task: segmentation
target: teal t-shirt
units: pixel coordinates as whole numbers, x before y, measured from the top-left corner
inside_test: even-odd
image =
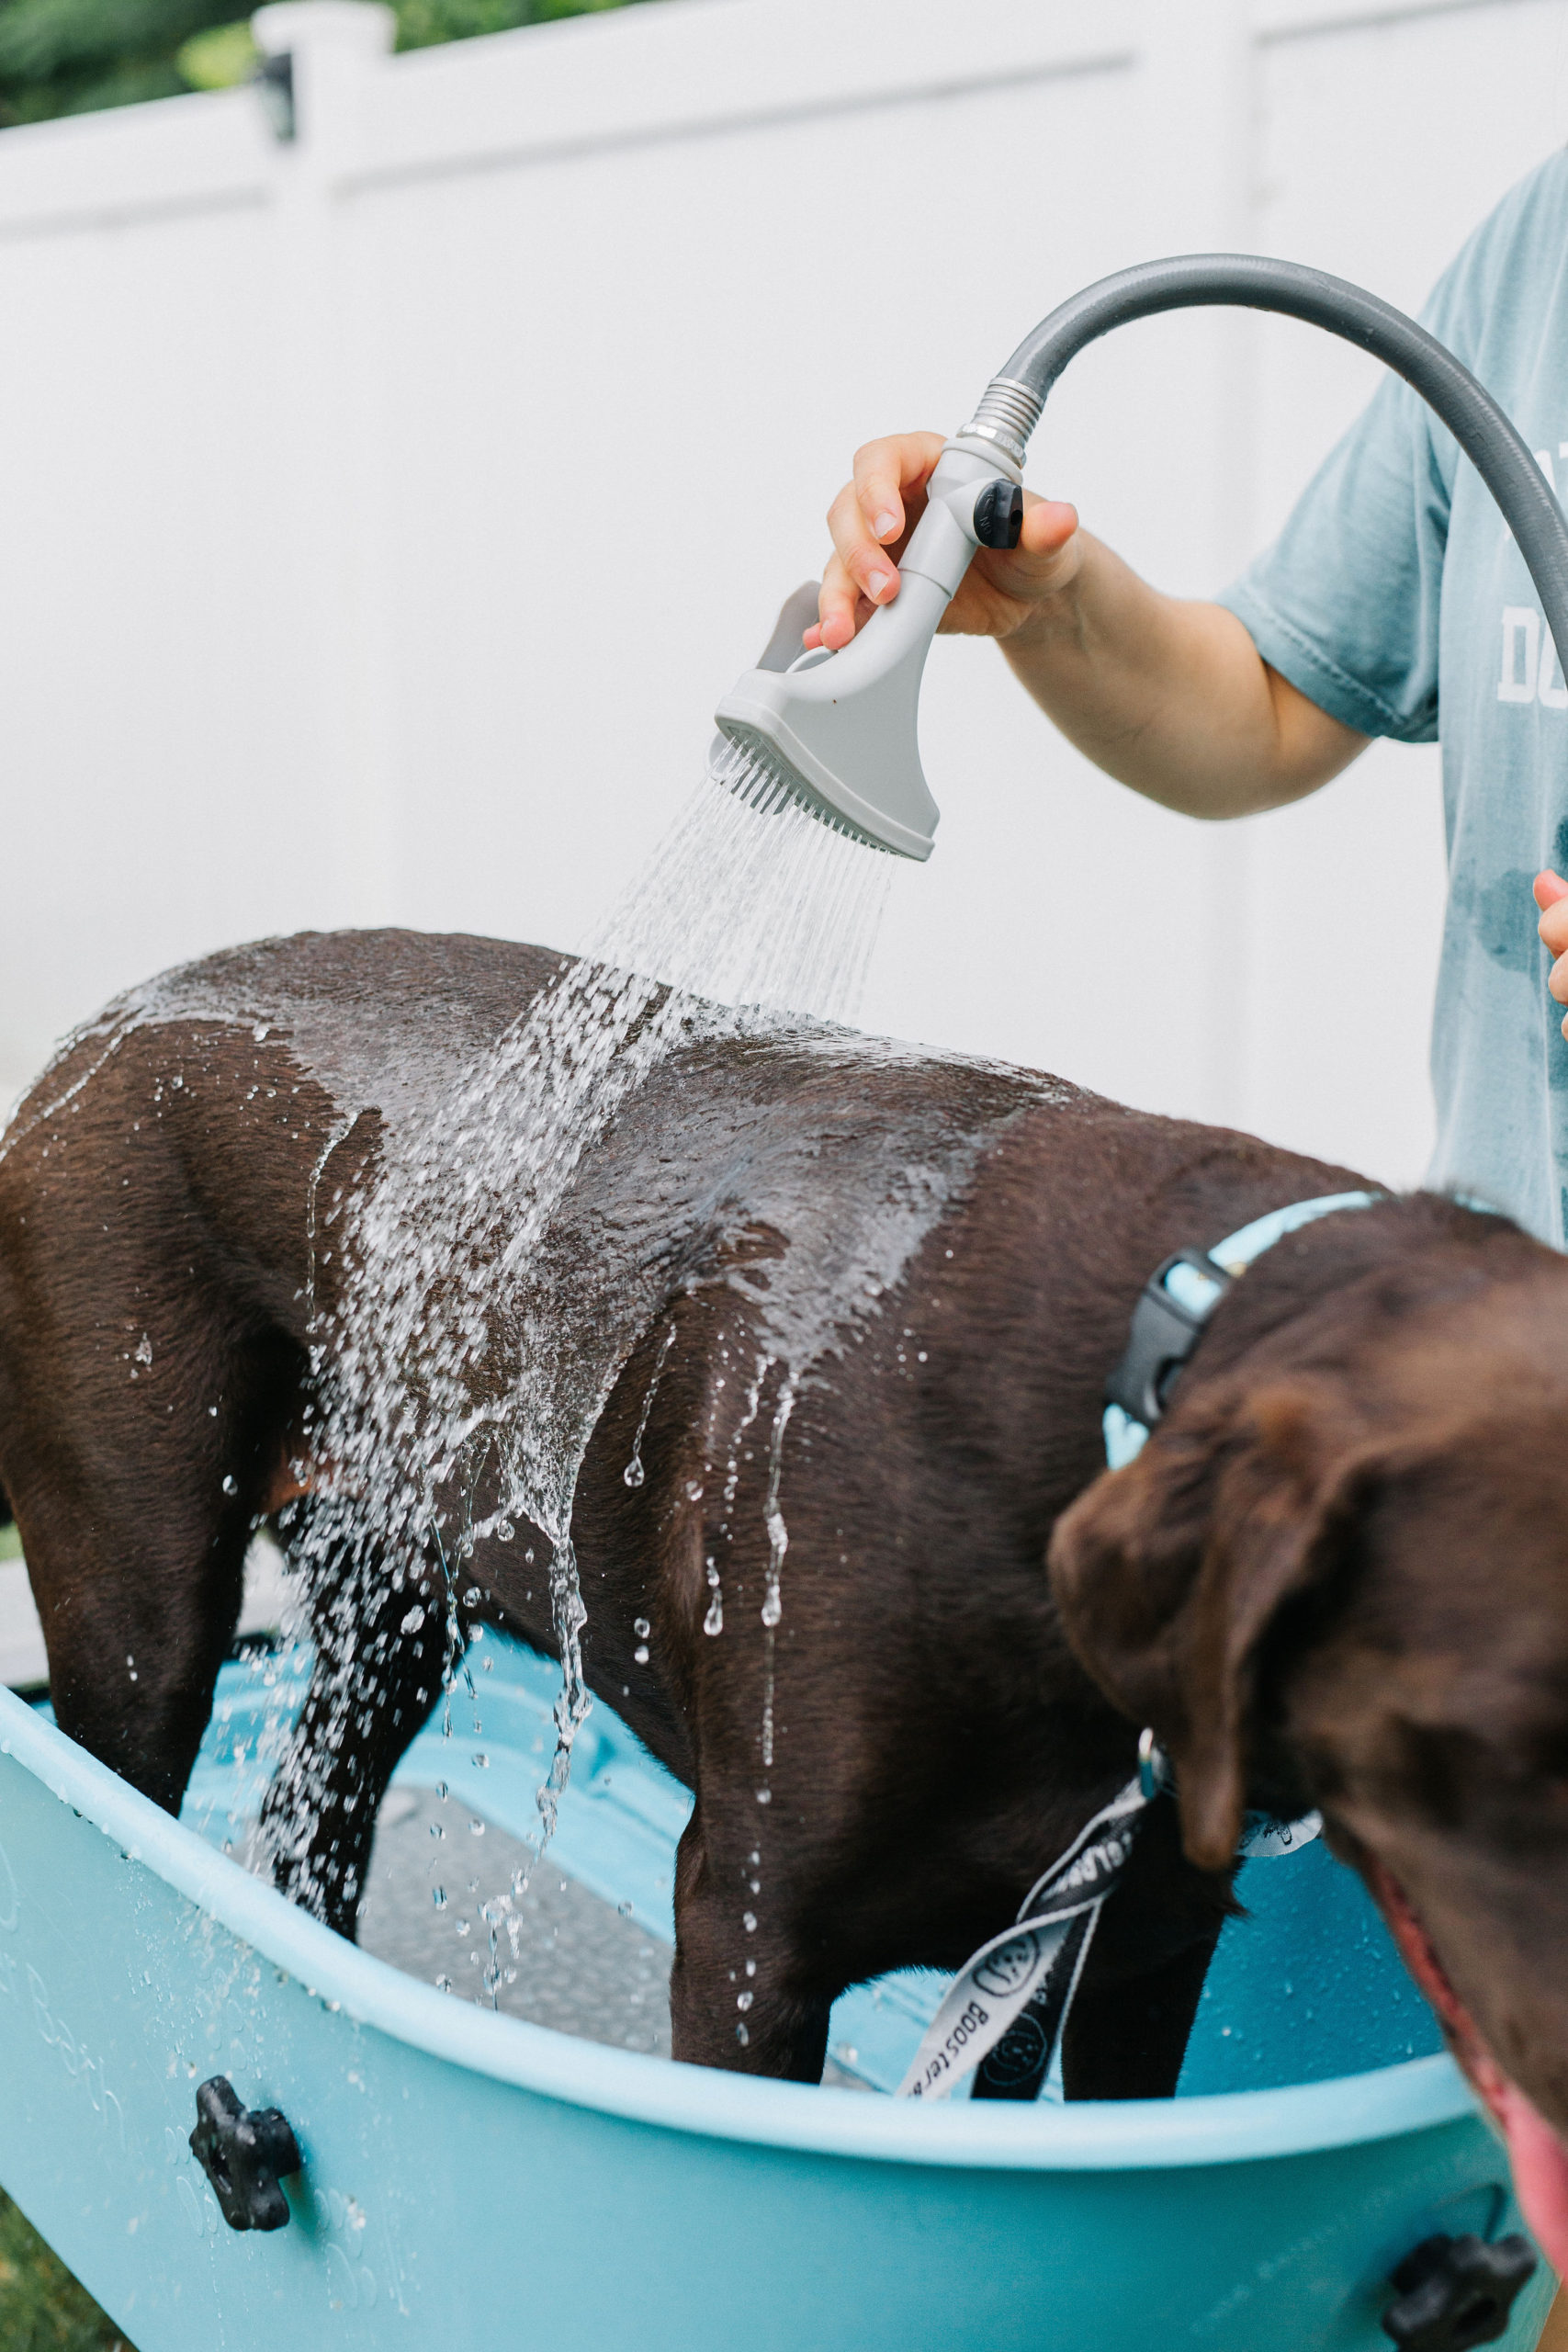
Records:
[[[1431,1045],[1438,1136],[1428,1182],[1493,1201],[1558,1248],[1568,1224],[1568,1050],[1544,985],[1551,961],[1538,938],[1530,883],[1542,865],[1568,875],[1568,690],[1524,561],[1479,477],[1419,397],[1391,375],[1308,489],[1280,538],[1220,600],[1244,621],[1265,658],[1318,706],[1358,730],[1412,742],[1441,741],[1450,882]],[[1509,414],[1560,495],[1568,495],[1568,153],[1556,155],[1507,196],[1448,269],[1421,315]],[[1397,876],[1390,876],[1390,922],[1397,922]]]

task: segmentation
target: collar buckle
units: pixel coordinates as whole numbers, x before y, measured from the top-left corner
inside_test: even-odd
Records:
[[[1205,1252],[1187,1248],[1164,1260],[1143,1290],[1133,1314],[1128,1346],[1106,1384],[1106,1399],[1149,1430],[1163,1417],[1170,1386],[1191,1355],[1212,1313],[1235,1279]]]

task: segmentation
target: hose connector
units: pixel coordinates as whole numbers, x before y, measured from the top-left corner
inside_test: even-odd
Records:
[[[959,440],[988,442],[1020,469],[1023,465],[1028,441],[1043,412],[1043,401],[1028,384],[1002,375],[991,380],[974,415],[956,436]]]

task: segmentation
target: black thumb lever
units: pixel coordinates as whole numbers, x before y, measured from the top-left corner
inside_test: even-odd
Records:
[[[1490,2244],[1473,2233],[1454,2237],[1438,2234],[1421,2242],[1393,2272],[1392,2279],[1400,2295],[1382,2318],[1383,2331],[1406,2352],[1470,2352],[1468,2348],[1498,2341],[1506,2333],[1514,2301],[1538,2267],[1538,2258],[1526,2238],[1516,2233]]]
[[[999,477],[985,484],[979,492],[973,511],[974,526],[980,545],[994,549],[1012,549],[1020,543],[1024,509],[1022,491],[1016,485]]]
[[[197,2122],[190,2136],[190,2147],[214,2189],[224,2220],[234,2231],[279,2229],[288,2222],[291,2211],[278,2182],[280,2177],[300,2170],[302,2160],[292,2128],[278,2109],[252,2111],[243,2107],[226,2076],[216,2076],[200,2085],[197,2092]]]

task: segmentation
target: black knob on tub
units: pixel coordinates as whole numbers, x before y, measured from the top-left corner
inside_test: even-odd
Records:
[[[227,2077],[216,2076],[200,2085],[196,2092],[198,2121],[190,2135],[190,2147],[214,2189],[224,2220],[234,2231],[281,2229],[291,2216],[278,2179],[301,2168],[302,2160],[292,2128],[277,2109],[252,2111],[243,2106]]]
[[[1507,2331],[1514,2301],[1538,2267],[1538,2256],[1523,2235],[1514,2234],[1490,2244],[1472,2233],[1460,2236],[1436,2235],[1420,2243],[1392,2274],[1399,2297],[1383,2316],[1383,2331],[1407,2352],[1468,2352],[1470,2347],[1498,2341]]]
[[[979,543],[989,549],[1011,549],[1019,545],[1023,515],[1023,501],[1021,488],[998,477],[983,485],[976,497],[973,513],[974,526]]]

